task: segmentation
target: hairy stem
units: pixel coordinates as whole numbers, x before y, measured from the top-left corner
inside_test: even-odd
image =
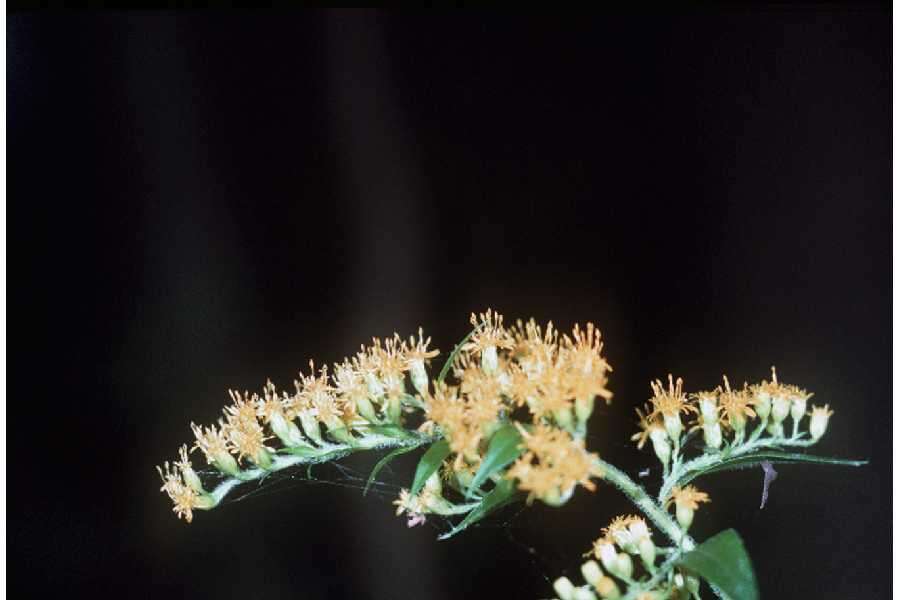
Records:
[[[413,448],[433,442],[435,437],[408,432],[409,436],[395,437],[371,433],[355,439],[353,444],[332,444],[316,448],[286,448],[283,454],[278,454],[273,457],[271,466],[267,469],[256,467],[241,471],[239,477],[229,477],[217,485],[208,495],[215,501],[208,509],[214,508],[238,485],[251,481],[261,480],[271,473],[298,466],[318,464],[342,458],[354,452],[368,450],[388,449],[404,447]]]
[[[603,479],[616,487],[632,501],[675,545],[685,551],[692,550],[696,545],[693,539],[684,532],[672,516],[646,492],[644,488],[635,482],[623,472],[611,464],[598,459],[597,462],[604,472]]]
[[[689,461],[682,463],[665,475],[664,480],[657,499],[660,503],[665,502],[671,494],[673,488],[683,477],[700,472],[719,463],[725,458],[731,458],[747,454],[757,450],[766,449],[779,449],[783,447],[807,447],[815,443],[810,440],[804,440],[801,435],[790,438],[754,438],[756,431],[746,443],[727,449],[727,454],[720,451],[710,452]]]

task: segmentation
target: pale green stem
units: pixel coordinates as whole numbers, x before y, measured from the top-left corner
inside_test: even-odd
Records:
[[[273,456],[271,465],[267,470],[256,467],[241,471],[240,477],[229,477],[216,486],[208,495],[216,502],[208,509],[214,508],[226,497],[228,493],[238,485],[250,481],[259,480],[271,473],[298,466],[318,464],[338,459],[357,451],[379,449],[389,449],[403,447],[415,447],[427,444],[435,440],[434,436],[422,436],[411,433],[409,438],[398,438],[376,434],[370,434],[360,438],[356,438],[353,445],[343,444],[331,444],[316,449],[302,448],[302,454],[278,454]],[[286,448],[285,452],[290,452],[291,448]],[[459,512],[465,512],[462,508]]]
[[[798,447],[807,447],[813,444],[813,440],[803,440],[801,435],[787,439],[775,438],[751,439],[739,446],[727,449],[727,454],[720,452],[708,452],[701,456],[681,464],[664,477],[664,481],[657,498],[660,503],[665,502],[671,493],[672,489],[681,478],[694,472],[700,472],[719,463],[725,458],[731,458],[750,453],[754,451],[767,448],[778,449],[783,446]]]
[[[623,472],[614,466],[597,458],[597,463],[604,472],[603,480],[615,486],[624,494],[656,525],[658,529],[671,539],[676,546],[688,551],[695,547],[695,543],[681,528],[675,520],[661,505],[654,501],[644,488],[635,482]]]

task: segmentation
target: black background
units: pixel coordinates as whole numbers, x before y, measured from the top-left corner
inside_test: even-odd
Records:
[[[469,312],[495,306],[510,318],[533,316],[562,326],[592,319],[604,331],[616,401],[593,417],[590,447],[633,474],[654,461],[626,441],[634,429],[633,407],[649,396],[648,380],[673,371],[693,390],[714,386],[725,371],[736,381],[760,381],[775,363],[783,380],[808,388],[837,411],[817,452],[873,460],[864,469],[782,466],[766,509],[759,511],[761,470],[726,473],[700,483],[713,496],[692,530],[700,540],[732,525],[744,536],[766,598],[881,598],[889,593],[891,477],[890,289],[891,141],[890,9],[875,4],[565,18],[352,13],[246,14],[13,14],[7,22],[9,256],[8,571],[10,589],[32,596],[116,593],[125,597],[404,598],[548,597],[552,578],[564,573],[578,579],[579,558],[612,516],[632,509],[611,487],[578,494],[565,508],[513,510],[448,542],[435,542],[435,527],[407,529],[385,498],[363,498],[359,489],[302,483],[199,514],[190,527],[174,518],[153,468],[191,439],[188,422],[213,422],[230,387],[258,389],[267,377],[286,386],[309,358],[336,362],[374,335],[409,334],[422,323],[444,351],[466,333]],[[409,456],[384,477],[395,485],[408,484],[416,457]],[[362,473],[376,461],[371,455],[349,462]]]

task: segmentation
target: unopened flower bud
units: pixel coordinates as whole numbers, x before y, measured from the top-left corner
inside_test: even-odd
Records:
[[[374,373],[369,372],[365,374],[365,379],[369,393],[374,398],[380,398],[384,395],[385,391],[384,387],[381,381],[376,377]]]
[[[553,588],[560,600],[574,600],[574,596],[575,588],[571,581],[565,577],[559,577],[553,584]]]
[[[756,393],[754,406],[757,414],[762,422],[766,421],[771,412],[772,405],[771,400],[771,395],[766,391],[759,391]]]
[[[374,424],[379,422],[375,409],[370,399],[363,396],[361,396],[356,399],[356,409],[359,414],[370,423]]]
[[[583,423],[588,420],[594,410],[595,400],[595,396],[591,396],[588,398],[580,398],[575,400],[575,412],[578,421]]]
[[[388,400],[386,408],[387,416],[391,423],[399,424],[402,411],[401,397],[397,395],[392,395]]]
[[[599,581],[604,577],[601,569],[597,562],[593,560],[590,560],[581,565],[581,571],[586,582],[595,587]]]
[[[669,414],[663,416],[663,420],[666,432],[668,433],[673,442],[677,444],[679,442],[681,434],[683,430],[683,426],[679,413]]]
[[[809,431],[813,441],[818,441],[824,434],[827,428],[828,422],[830,417],[833,413],[826,404],[824,407],[813,407],[812,410]]]
[[[281,412],[273,412],[270,417],[269,423],[272,430],[285,445],[289,447],[303,446],[307,445],[299,429],[294,423],[287,420]]]
[[[694,515],[694,509],[691,508],[682,504],[676,504],[676,518],[678,522],[685,531],[690,528]]]
[[[604,568],[608,571],[612,572],[616,569],[617,555],[615,547],[612,543],[607,542],[599,544],[598,551],[599,557]]]
[[[656,455],[663,465],[667,465],[671,456],[671,447],[665,431],[655,426],[650,433],[650,438]]]
[[[301,410],[298,415],[304,434],[313,441],[320,445],[324,443],[322,437],[319,423],[314,414],[309,410]]]
[[[221,471],[231,476],[236,477],[240,475],[240,469],[236,461],[232,455],[225,451],[215,453],[213,464]]]
[[[426,481],[424,487],[425,489],[434,494],[438,495],[442,495],[442,483],[439,471],[435,471]]]
[[[271,467],[272,461],[271,455],[268,450],[264,447],[260,447],[257,451],[250,459],[258,466],[263,469],[268,469]]]
[[[772,410],[771,414],[773,422],[777,424],[782,423],[790,412],[791,402],[786,396],[780,394],[772,397]]]
[[[619,577],[625,579],[630,579],[633,572],[633,562],[629,554],[623,552],[618,554],[615,563],[615,569],[611,569],[610,572]]]
[[[429,379],[425,367],[423,359],[415,359],[410,361],[410,376],[415,389],[424,396],[428,393]]]
[[[656,552],[655,545],[649,537],[641,540],[638,544],[638,548],[640,556],[645,567],[648,571],[652,569],[656,559]]]
[[[718,422],[715,422],[710,425],[703,425],[703,430],[704,440],[708,448],[717,449],[721,447],[722,441],[722,434],[721,427]]]
[[[585,587],[581,587],[575,589],[573,596],[573,600],[596,600],[596,595],[589,588]]]
[[[609,577],[603,576],[594,586],[595,588],[602,598],[613,600],[620,597],[620,592],[614,580]]]
[[[189,466],[181,468],[181,473],[185,483],[193,490],[201,495],[205,493],[201,480],[194,470]]]
[[[804,393],[796,396],[791,399],[791,406],[790,413],[792,418],[795,422],[799,422],[802,419],[806,412],[807,401],[807,397]]]

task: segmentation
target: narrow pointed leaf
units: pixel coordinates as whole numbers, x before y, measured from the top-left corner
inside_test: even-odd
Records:
[[[474,330],[468,333],[454,348],[445,362],[441,370],[437,379],[437,383],[442,383],[448,374],[453,362],[458,354],[474,333]]]
[[[450,531],[440,536],[437,540],[443,540],[448,539],[489,515],[491,513],[516,500],[515,487],[513,481],[506,479],[502,479],[482,500],[461,522]]]
[[[421,458],[416,470],[412,486],[410,490],[410,495],[417,495],[421,490],[428,478],[437,471],[443,461],[450,453],[450,448],[447,440],[440,440],[432,445]]]
[[[379,460],[373,468],[368,479],[363,492],[363,496],[365,497],[371,485],[380,471],[395,458],[401,455],[415,450],[418,446],[405,446],[403,447],[396,448]]]
[[[468,489],[466,497],[471,498],[473,493],[479,490],[481,486],[486,480],[518,458],[524,450],[521,446],[521,436],[518,430],[511,423],[503,426],[492,436],[485,456]]]
[[[757,581],[748,555],[741,539],[735,530],[728,529],[710,538],[682,557],[677,563],[685,569],[702,577],[719,590],[730,600],[758,600],[759,596]]]
[[[677,485],[682,486],[696,478],[704,475],[722,471],[756,466],[764,462],[787,464],[792,463],[802,463],[847,466],[863,466],[869,462],[865,460],[851,460],[796,453],[791,453],[775,450],[764,450],[731,458],[726,458],[712,466],[687,473],[678,480]]]

